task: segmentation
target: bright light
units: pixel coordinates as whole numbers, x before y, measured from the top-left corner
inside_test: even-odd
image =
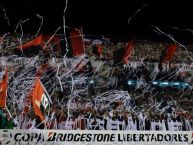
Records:
[[[90,84],[94,84],[94,80],[90,80],[89,84],[90,82]]]
[[[160,84],[165,85],[169,85],[169,82],[163,82]]]
[[[157,81],[153,81],[153,84],[156,85],[159,83]]]
[[[132,85],[132,81],[128,81],[128,85]]]
[[[188,83],[184,83],[185,86],[188,86]]]
[[[175,82],[175,83],[172,84],[174,85],[180,85],[180,83],[179,82]]]

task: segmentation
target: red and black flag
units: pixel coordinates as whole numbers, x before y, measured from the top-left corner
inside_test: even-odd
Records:
[[[41,82],[38,77],[35,82],[34,88],[32,94],[32,102],[35,114],[39,117],[42,122],[45,118],[44,114],[44,110],[48,107],[49,102],[48,101],[48,97],[46,91]]]
[[[175,52],[176,52],[177,46],[177,44],[170,44],[172,45],[168,45],[170,46],[166,48],[162,51],[160,58],[158,66],[159,70],[162,71],[163,67],[162,68],[162,63],[166,63],[171,61]]]
[[[66,39],[64,35],[60,36],[61,41],[60,42],[61,46],[62,50],[61,48],[61,53],[62,55],[66,55],[67,57],[71,57],[78,56],[82,54],[84,54],[84,43],[83,38],[82,31],[77,29],[70,29],[66,30]]]
[[[31,101],[33,96],[32,93],[33,95],[33,89],[31,89],[29,94],[28,95],[25,99],[24,108],[22,114],[22,115],[28,112],[29,110],[29,106],[31,105]],[[41,64],[40,68],[37,69],[35,76],[41,78],[44,73],[45,73],[49,66],[47,63],[42,65]]]
[[[126,65],[128,63],[131,57],[132,51],[134,47],[134,40],[130,40],[132,41],[129,41],[127,45],[124,47],[123,47],[120,49],[114,52],[114,64],[119,64],[120,62],[124,62]]]
[[[84,54],[84,44],[82,34],[82,32],[78,30],[72,30],[70,33],[70,38],[72,53],[73,56],[78,56],[82,54]]]
[[[123,57],[123,61],[126,65],[128,63],[131,57],[132,51],[134,47],[134,44],[132,39],[130,42],[129,40],[129,42],[125,48],[125,51]]]
[[[163,63],[170,62],[172,59],[175,52],[176,52],[177,46],[176,44],[171,44],[167,49],[167,53],[163,61]]]
[[[5,108],[6,106],[7,91],[8,85],[8,71],[6,66],[3,72],[2,78],[0,82],[0,108]]]
[[[42,50],[43,37],[44,36],[40,35],[39,36],[28,42],[19,46],[15,49],[15,54],[21,56],[21,55],[28,56],[33,56],[39,54],[39,51]]]

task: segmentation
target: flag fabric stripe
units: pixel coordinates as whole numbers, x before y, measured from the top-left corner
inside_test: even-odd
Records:
[[[5,68],[5,72],[2,79],[0,83],[0,107],[5,108],[6,106],[6,99],[7,95],[8,81],[8,71],[6,66]]]
[[[174,44],[170,45],[167,49],[167,52],[165,57],[163,61],[164,63],[167,62],[171,61],[172,58],[175,52],[176,52],[177,46],[176,44]]]
[[[103,49],[101,45],[99,44],[96,45],[99,56],[100,57],[102,57],[102,53]]]
[[[35,56],[39,54],[40,50],[43,50],[42,45],[43,40],[43,36],[41,35],[32,40],[24,44],[17,47],[14,51],[15,54],[19,56],[24,56],[31,57]]]
[[[134,44],[132,39],[125,48],[125,52],[123,56],[123,61],[126,65],[128,63],[130,58],[131,58],[132,51],[134,47]]]
[[[48,105],[48,99],[45,94],[44,92],[41,98],[41,101],[44,108],[46,109]]]
[[[20,50],[24,50],[32,46],[37,46],[42,44],[42,42],[43,38],[42,40],[43,36],[41,35],[39,36],[38,37],[34,39],[29,42],[28,42],[25,44],[19,46],[18,49]]]
[[[70,36],[71,42],[72,52],[73,56],[78,56],[84,53],[84,48],[83,39],[81,35],[81,32],[77,30],[74,30],[70,32]]]
[[[161,53],[159,62],[158,67],[161,72],[163,68],[162,63],[170,62],[171,61],[174,54],[176,52],[177,46],[176,44],[171,44],[168,48],[164,48],[162,52]]]
[[[31,103],[33,90],[30,90],[30,92],[28,96],[27,96],[25,100],[24,109],[22,113],[23,113],[23,114],[28,112],[29,110],[29,106],[31,105],[30,101]],[[40,68],[37,69],[35,76],[41,78],[41,77],[46,70],[49,66],[47,63],[42,65],[41,64]]]
[[[42,97],[46,97],[44,93],[45,92],[43,87],[38,77],[35,82],[35,86],[33,90],[32,97],[32,101],[35,114],[40,117],[41,121],[45,120],[43,119],[45,118],[43,113],[41,109],[40,108],[41,104],[42,106]]]

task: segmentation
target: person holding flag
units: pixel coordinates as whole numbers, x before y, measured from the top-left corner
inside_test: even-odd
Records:
[[[35,84],[32,92],[32,102],[34,110],[36,117],[36,127],[39,129],[44,129],[45,126],[44,126],[45,114],[44,114],[49,104],[48,98],[49,98],[48,94],[46,90],[41,82],[39,78],[36,78]],[[50,98],[49,100],[51,101]]]

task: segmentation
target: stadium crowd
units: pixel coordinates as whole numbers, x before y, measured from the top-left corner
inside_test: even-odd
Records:
[[[51,66],[47,71],[43,73],[41,80],[51,97],[52,103],[45,111],[45,119],[42,123],[34,112],[33,107],[26,113],[21,113],[25,105],[19,102],[24,100],[23,95],[27,95],[25,92],[29,91],[32,84],[31,82],[38,66],[50,59],[36,62],[37,67],[32,66],[25,66],[22,64],[9,68],[9,83],[7,104],[9,108],[0,108],[0,129],[5,128],[10,129],[14,128],[29,129],[37,128],[44,129],[88,129],[101,130],[105,129],[110,130],[185,130],[193,130],[193,106],[191,72],[187,71],[176,71],[171,68],[166,72],[155,72],[155,67],[151,68],[147,67],[146,63],[139,64],[140,67],[133,66],[125,67],[119,65],[114,67],[112,61],[115,52],[125,47],[126,43],[103,43],[99,46],[102,47],[100,52],[96,51],[97,47],[96,44],[90,44],[86,46],[87,61],[83,65],[83,69],[75,68],[72,64],[76,59],[69,59],[66,66]],[[135,41],[135,45],[133,51],[130,61],[147,62],[158,62],[161,52],[168,44],[166,43],[143,41]],[[191,64],[192,50],[190,45],[186,51],[182,46],[175,54],[172,63],[182,63]],[[152,85],[152,81],[186,81],[189,86],[185,88],[169,86],[164,87],[160,86]],[[3,49],[10,45],[14,48],[14,43],[16,39],[12,38],[9,42],[4,42],[5,44],[1,45]],[[128,82],[130,80],[135,80],[136,84],[131,86]],[[0,56],[10,55],[3,51]],[[23,79],[20,78],[23,73]],[[62,78],[58,81],[55,81],[59,78]],[[42,59],[39,54],[39,59]],[[21,81],[19,84],[19,78]]]

